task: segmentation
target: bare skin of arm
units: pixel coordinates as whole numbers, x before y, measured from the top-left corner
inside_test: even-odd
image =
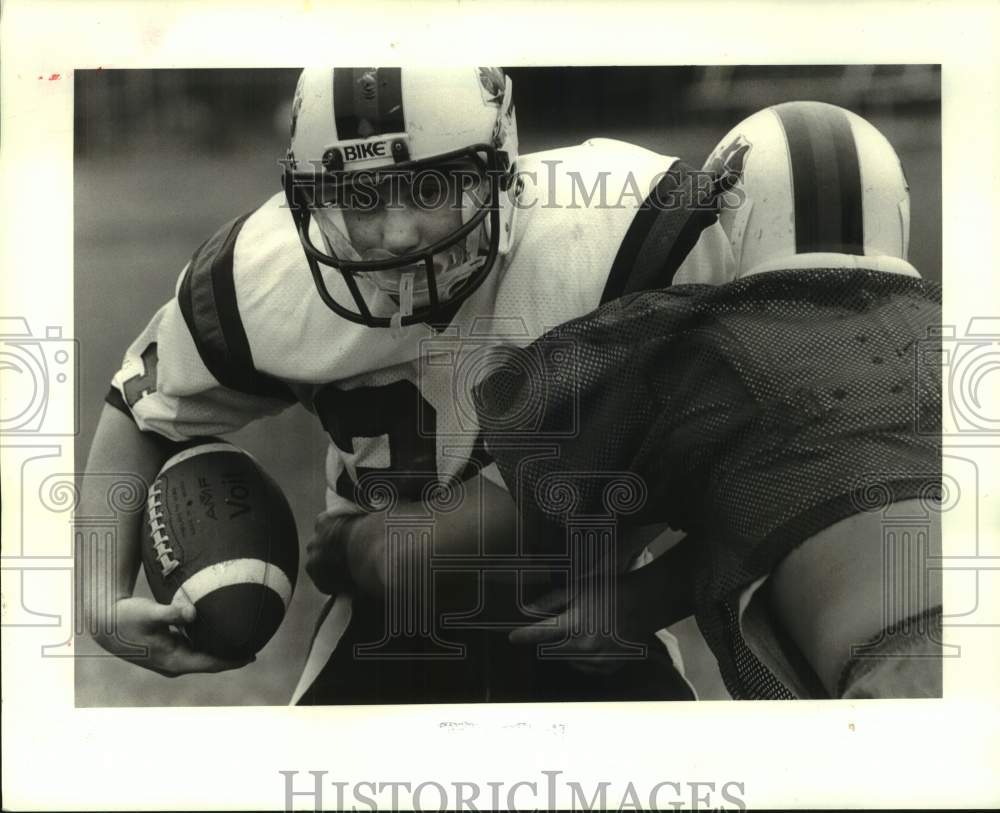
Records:
[[[415,572],[409,567],[399,569],[388,567],[386,524],[389,518],[385,510],[371,513],[318,519],[313,540],[307,546],[306,570],[321,591],[331,593],[347,588],[353,583],[364,593],[380,597],[387,589],[397,587],[396,580],[401,571]],[[471,556],[511,551],[516,527],[516,510],[508,492],[482,477],[475,477],[463,483],[464,497],[457,510],[434,512],[434,553]],[[427,516],[427,508],[418,503],[399,503],[392,511],[393,520],[398,521],[408,515],[418,518]],[[416,557],[424,554],[423,549],[415,546],[398,552]]]
[[[195,620],[195,608],[180,590],[173,604],[165,605],[133,595],[140,563],[143,510],[117,513],[114,534],[98,534],[87,549],[80,551],[78,566],[83,569],[85,591],[83,604],[85,621],[94,638],[103,648],[140,666],[170,677],[191,672],[215,672],[242,666],[247,662],[231,662],[193,651],[185,638],[173,629]],[[108,490],[126,477],[131,484],[137,479],[142,485],[141,505],[145,503],[145,491],[173,450],[171,442],[152,434],[141,432],[130,418],[106,404],[99,421],[83,478],[78,512],[82,516],[100,516],[108,514]]]
[[[887,518],[928,515],[918,500],[893,504],[885,514],[863,513],[844,519],[803,542],[773,570],[764,592],[777,623],[794,642],[830,694],[835,695],[839,678],[853,647],[871,640],[889,625],[941,603],[941,574],[928,571],[927,561],[916,556],[902,557],[892,574],[886,570],[883,534]],[[646,634],[668,626],[694,613],[694,572],[697,566],[697,541],[687,537],[646,566],[621,576],[617,593],[618,630],[626,636]],[[516,509],[508,493],[481,478],[467,483],[467,506],[438,518],[435,543],[437,551],[468,552],[470,541],[480,537],[479,497],[489,521],[481,525],[486,552],[508,549],[516,521]],[[352,576],[364,591],[381,595],[392,575],[384,565],[384,512],[345,519],[339,531]],[[573,596],[552,594],[535,609],[561,615],[554,624],[550,621],[525,626],[511,633],[511,641],[528,645],[562,639],[571,612],[587,611]],[[883,597],[892,594],[890,580],[898,586],[922,584],[916,604],[887,602]],[[927,557],[941,556],[940,515],[931,510]],[[601,641],[580,641],[581,647],[599,648]]]
[[[862,513],[842,520],[806,540],[781,561],[770,576],[762,592],[776,624],[789,636],[813,669],[830,696],[837,696],[839,678],[855,647],[876,639],[885,628],[942,603],[941,573],[930,568],[928,562],[941,555],[940,515],[915,499],[891,505],[884,514]],[[621,577],[618,593],[618,632],[630,638],[673,624],[694,612],[694,572],[698,566],[695,540],[687,537],[649,564]],[[574,613],[586,612],[586,604],[573,596],[553,595],[547,598],[543,610],[559,614],[556,623],[544,622],[522,627],[511,634],[511,641],[526,644],[550,643],[562,639]],[[922,550],[911,543],[905,554],[899,548],[888,557],[884,535],[887,519],[926,517],[927,539]],[[577,642],[580,649],[598,653],[604,642],[595,636]]]
[[[785,557],[769,578],[767,588],[771,612],[805,657],[831,696],[835,696],[840,675],[851,654],[851,648],[875,639],[884,628],[942,603],[941,573],[930,569],[927,560],[941,556],[940,514],[916,499],[890,505],[884,513],[861,513],[841,521],[816,534]],[[929,534],[923,551],[911,544],[908,555],[887,555],[885,532],[887,519],[926,517]],[[892,600],[904,594],[908,600]]]
[[[367,514],[319,519],[314,538],[307,547],[307,570],[322,592],[334,593],[354,586],[370,596],[382,596],[387,589],[396,589],[395,572],[386,565],[385,511]],[[694,584],[691,576],[695,546],[686,539],[645,567],[622,575],[618,592],[618,631],[637,638],[673,623],[693,613]],[[466,482],[464,503],[456,510],[435,515],[435,554],[473,555],[479,550],[486,554],[511,553],[517,518],[516,508],[508,492],[480,476]],[[511,634],[511,642],[527,644],[544,642],[562,636],[561,627],[548,622],[523,627]],[[532,609],[556,615],[567,606],[569,597],[563,593],[550,595]],[[654,538],[660,529],[644,529],[630,535],[624,560]],[[426,514],[426,509],[418,504],[396,506],[393,516]],[[580,641],[581,648],[600,645],[600,641]],[[407,551],[414,556],[423,555],[418,547]],[[467,596],[450,596],[460,604]],[[574,611],[586,611],[578,602]],[[413,565],[402,569],[415,572]]]

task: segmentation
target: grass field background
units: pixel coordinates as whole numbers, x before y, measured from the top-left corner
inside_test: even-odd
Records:
[[[251,209],[279,189],[277,160],[285,151],[284,132],[275,127],[212,150],[172,142],[169,137],[143,137],[119,152],[89,151],[77,159],[75,170],[75,333],[80,349],[80,431],[76,448],[78,468],[83,467],[109,381],[125,349],[157,309],[172,295],[177,276],[194,249],[223,222]],[[306,644],[323,598],[303,573],[282,629],[252,665],[233,673],[168,679],[107,656],[88,639],[79,640],[76,667],[77,704],[81,706],[252,705],[287,703],[306,654]],[[868,116],[897,148],[908,174],[912,196],[911,259],[927,278],[940,279],[941,233],[940,121],[936,111],[921,111]],[[319,425],[298,406],[278,417],[249,426],[230,439],[252,452],[282,485],[292,504],[304,544],[323,500],[323,457],[326,441]],[[698,125],[620,121],[594,128],[575,121],[567,126],[550,114],[533,123],[530,109],[519,108],[522,153],[571,144],[592,136],[621,138],[699,165],[712,146],[742,116]],[[692,621],[677,625],[691,679],[704,699],[727,698],[713,661]]]

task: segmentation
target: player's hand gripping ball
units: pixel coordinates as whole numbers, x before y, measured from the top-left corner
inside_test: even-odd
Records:
[[[194,648],[226,659],[248,659],[265,645],[279,627],[294,590],[298,568],[298,538],[292,511],[279,487],[246,452],[227,443],[208,443],[179,452],[164,464],[149,492],[146,514],[146,539],[141,552],[146,577],[156,600],[167,605],[181,589],[195,606],[197,619],[185,629]]]

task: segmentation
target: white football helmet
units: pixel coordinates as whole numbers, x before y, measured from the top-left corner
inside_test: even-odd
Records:
[[[801,100],[769,107],[742,121],[721,140],[704,166],[718,178],[721,224],[729,239],[739,278],[769,270],[810,267],[860,267],[920,276],[907,261],[910,223],[909,189],[899,158],[885,137],[865,119],[838,106]]]
[[[512,246],[515,208],[513,197],[518,144],[511,81],[498,67],[455,69],[363,68],[305,69],[299,79],[292,107],[290,146],[284,164],[285,193],[319,294],[328,307],[345,319],[377,328],[443,320],[480,286],[498,259]],[[363,195],[400,177],[410,183],[427,173],[445,171],[466,173],[461,192],[461,227],[433,245],[400,256],[379,250],[362,257],[351,243],[341,207],[350,194]],[[320,264],[339,270],[355,304],[336,301],[323,279]],[[325,246],[317,247],[310,235],[310,221],[315,220]],[[467,182],[471,172],[477,180],[471,185]]]

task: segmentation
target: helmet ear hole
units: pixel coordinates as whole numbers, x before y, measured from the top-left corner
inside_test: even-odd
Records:
[[[340,150],[335,147],[329,147],[324,152],[321,159],[321,165],[326,172],[338,172],[344,170],[344,159]]]
[[[406,141],[403,139],[397,139],[392,142],[391,150],[393,158],[396,163],[401,163],[410,160],[410,153]]]

